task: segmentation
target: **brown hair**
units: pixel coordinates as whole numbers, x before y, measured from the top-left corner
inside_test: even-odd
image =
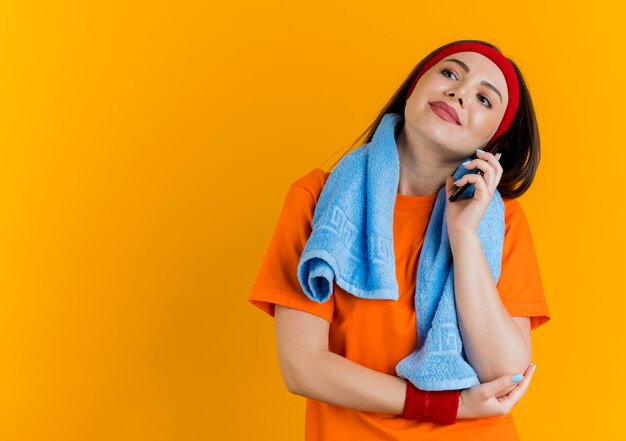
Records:
[[[519,69],[513,60],[509,59],[518,75],[520,93],[518,110],[514,120],[508,131],[496,141],[492,145],[488,151],[492,153],[502,152],[501,164],[503,168],[503,174],[497,188],[503,198],[517,198],[527,191],[535,176],[540,160],[540,140],[536,118],[530,95],[523,77]],[[434,50],[418,63],[389,101],[382,109],[374,121],[354,142],[348,149],[331,167],[329,171],[356,145],[360,145],[371,142],[374,133],[384,115],[388,113],[395,113],[404,117],[407,93],[414,79],[431,57],[449,45],[466,42],[481,43],[499,50],[495,45],[479,40],[460,40],[449,43]]]

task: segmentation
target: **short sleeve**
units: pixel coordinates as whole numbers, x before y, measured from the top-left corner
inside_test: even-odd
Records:
[[[301,183],[302,178],[290,186],[284,201],[280,216],[264,258],[260,270],[254,283],[248,301],[263,311],[274,317],[276,303],[313,314],[332,322],[332,318],[334,310],[334,294],[326,302],[320,303],[310,299],[305,295],[300,285],[297,275],[297,269],[301,255],[312,230],[312,221],[316,203],[313,193]]]
[[[505,217],[506,221],[501,274],[497,284],[497,288],[502,302],[511,316],[526,316],[530,317],[531,330],[536,328],[549,321],[551,317],[545,297],[540,272],[530,228],[526,217],[519,202],[514,199],[505,200]]]

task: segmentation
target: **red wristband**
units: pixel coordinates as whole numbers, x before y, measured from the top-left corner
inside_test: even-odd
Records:
[[[409,381],[407,381],[407,387],[405,404],[402,417],[406,419],[414,420],[424,422],[430,422],[442,425],[454,424],[456,422],[460,396],[460,390],[440,391],[423,391],[417,388]]]

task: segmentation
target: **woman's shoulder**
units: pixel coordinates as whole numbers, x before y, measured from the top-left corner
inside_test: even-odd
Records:
[[[322,191],[326,181],[330,173],[320,168],[315,168],[310,171],[297,179],[292,183],[292,187],[299,187],[307,190],[311,193],[316,203]]]
[[[523,215],[524,211],[522,206],[518,198],[502,198],[503,203],[505,208],[505,214],[509,216],[513,215],[516,216]]]
[[[505,208],[505,215],[510,215],[516,213],[522,212],[523,214],[523,210],[520,203],[517,198],[502,198],[503,203]]]
[[[518,235],[530,234],[530,228],[527,217],[525,213],[522,205],[517,198],[502,198],[505,211],[505,234],[514,233]]]

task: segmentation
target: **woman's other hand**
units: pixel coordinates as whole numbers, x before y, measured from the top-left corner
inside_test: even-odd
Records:
[[[524,379],[518,383],[513,382],[511,375],[504,376],[490,382],[484,383],[461,391],[460,396],[457,418],[471,418],[495,416],[507,414],[522,397],[528,388],[534,372],[534,368],[531,363],[524,373]]]

